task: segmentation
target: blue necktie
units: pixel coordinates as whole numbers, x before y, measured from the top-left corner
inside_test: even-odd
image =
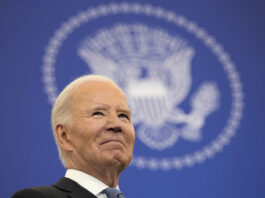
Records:
[[[112,187],[105,189],[104,191],[106,194],[108,198],[125,198],[125,197],[122,192],[121,193],[118,189],[114,188],[110,188]]]

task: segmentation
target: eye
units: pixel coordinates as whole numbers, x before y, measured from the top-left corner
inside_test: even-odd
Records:
[[[97,112],[92,113],[92,117],[100,117],[105,115],[101,112],[97,111]]]
[[[130,121],[129,115],[128,117],[126,114],[122,113],[117,116],[122,119],[126,119]]]

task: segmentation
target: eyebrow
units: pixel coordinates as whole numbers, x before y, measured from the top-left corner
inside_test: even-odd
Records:
[[[90,109],[93,111],[102,110],[107,110],[111,107],[109,107],[105,105],[103,106],[102,104],[101,106],[97,106]]]
[[[131,116],[131,111],[128,109],[124,109],[120,108],[119,107],[118,112],[122,112],[130,116]]]
[[[105,111],[111,108],[109,105],[102,104],[100,105],[99,105],[95,107],[94,107],[90,110],[94,111],[101,110],[105,110]],[[130,116],[131,116],[131,111],[130,110],[126,108],[127,109],[123,108],[118,108],[117,112],[122,112]]]

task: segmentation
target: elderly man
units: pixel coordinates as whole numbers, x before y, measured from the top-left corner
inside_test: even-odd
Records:
[[[79,78],[70,83],[59,95],[53,107],[52,114],[52,124],[54,135],[58,148],[61,161],[67,169],[65,176],[52,186],[42,186],[18,191],[12,198],[34,198],[93,198],[121,198],[125,196],[119,191],[118,183],[121,172],[127,167],[132,158],[135,137],[135,133],[133,125],[131,121],[131,116],[125,96],[121,89],[111,80],[102,76],[92,75],[88,75]]]

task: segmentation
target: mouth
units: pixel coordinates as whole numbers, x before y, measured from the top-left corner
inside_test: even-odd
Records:
[[[102,145],[110,143],[118,143],[123,145],[124,147],[124,143],[120,140],[116,139],[108,139],[103,141],[99,144]]]

